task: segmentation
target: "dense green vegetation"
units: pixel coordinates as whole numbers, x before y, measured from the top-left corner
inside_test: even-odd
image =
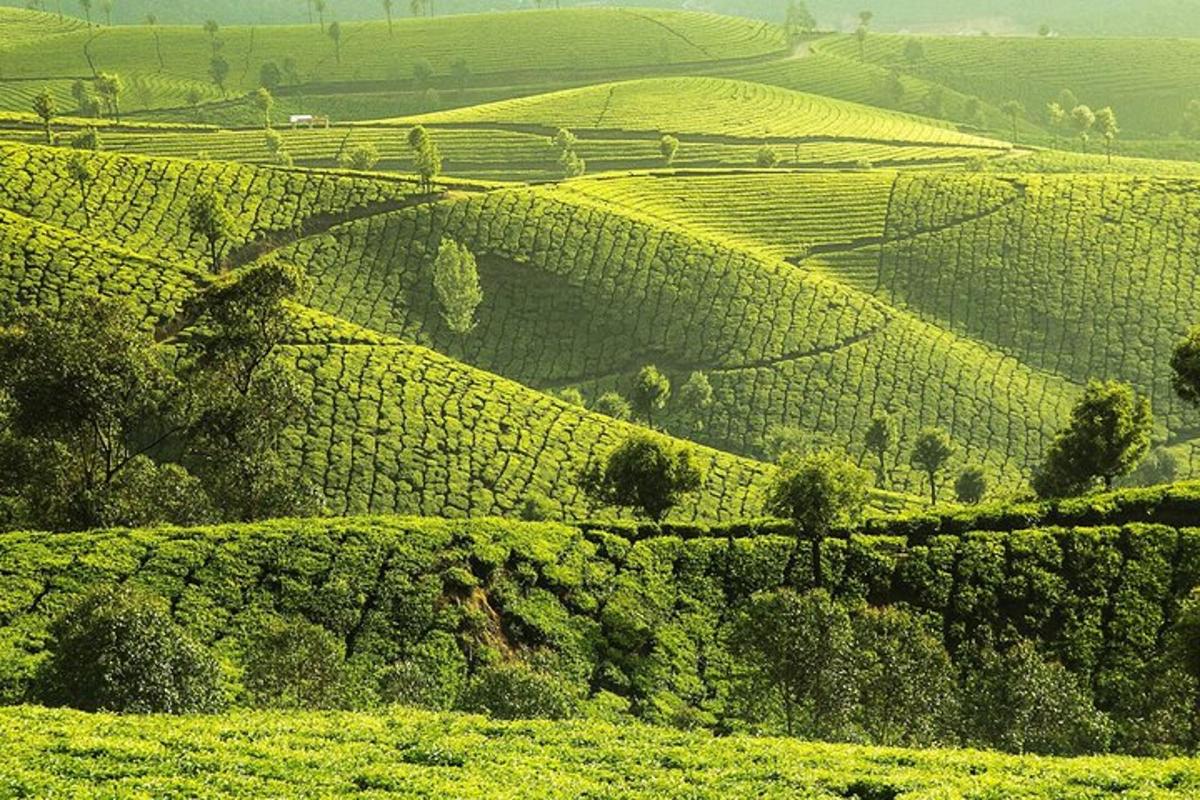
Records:
[[[164,0],[133,26],[127,2],[88,2],[65,9],[0,9],[0,704],[0,731],[33,728],[0,755],[0,796],[121,794],[162,796],[343,795],[858,798],[1200,796],[1191,754],[1200,746],[1200,539],[1196,483],[1200,401],[1200,148],[1193,40],[1072,37],[1067,31],[1108,31],[1126,7],[1100,0],[1078,15],[1011,0],[980,19],[971,1],[929,19],[928,0],[864,9],[832,1],[743,4],[741,16],[650,8],[483,9],[473,0],[410,2],[207,3],[205,15]],[[1067,762],[878,747],[977,748],[1054,755],[1123,753],[1162,759]],[[884,34],[931,21],[944,33],[1038,31],[1038,36]],[[1153,29],[1157,4],[1119,32]],[[188,714],[179,724],[106,712]],[[804,746],[776,734],[842,744]]]
[[[750,673],[730,641],[743,627],[742,615],[781,586],[803,591],[819,581],[856,616],[857,603],[912,610],[917,625],[950,654],[962,681],[985,680],[993,648],[1002,654],[1025,640],[1037,646],[1036,670],[1049,657],[1078,677],[1103,717],[1065,717],[1066,739],[1017,721],[1006,731],[1030,748],[1077,752],[1110,746],[1152,753],[1186,744],[1195,686],[1170,661],[1171,632],[1199,575],[1200,549],[1195,530],[1158,524],[1152,513],[1129,525],[1099,503],[1087,525],[1008,530],[977,517],[978,527],[922,538],[872,534],[824,539],[813,562],[781,523],[713,529],[666,528],[662,536],[629,528],[382,518],[274,522],[241,526],[61,534],[11,533],[0,536],[1,579],[7,601],[0,615],[3,696],[11,702],[26,697],[47,654],[51,622],[90,588],[118,582],[159,595],[186,633],[223,659],[230,698],[247,702],[240,664],[271,621],[308,620],[332,635],[354,680],[337,704],[372,705],[388,695],[392,665],[419,663],[436,685],[467,686],[514,659],[539,666],[590,715],[605,706],[661,723],[777,730],[784,723],[768,694],[743,695]],[[873,700],[848,707],[849,727],[830,728],[824,735],[857,740],[883,736],[858,716]],[[422,703],[470,703],[471,692],[406,695]],[[1013,748],[1009,740],[969,728],[948,736]],[[918,731],[925,710],[901,723],[903,741],[926,741]],[[1193,495],[1176,492],[1169,503],[1194,512]],[[1101,724],[1101,739],[1077,738],[1092,724]],[[822,736],[815,720],[799,730]],[[1078,514],[1068,506],[1042,513]]]
[[[1200,781],[1193,759],[1145,760],[1112,756],[1070,760],[1008,756],[972,751],[906,750],[806,743],[779,739],[729,737],[596,722],[499,722],[478,717],[400,710],[378,715],[280,712],[239,712],[219,717],[166,718],[102,715],[20,708],[0,710],[0,731],[11,744],[0,756],[7,791],[39,795],[110,792],[175,797],[224,798],[290,794],[329,797],[376,795],[515,798],[533,795],[554,800],[580,797],[711,800],[730,797],[793,798],[799,794],[819,800],[856,797],[971,798],[1015,796],[1075,800],[1135,796],[1153,800],[1194,796]]]

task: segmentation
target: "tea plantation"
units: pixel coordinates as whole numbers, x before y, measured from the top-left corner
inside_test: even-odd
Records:
[[[738,16],[654,7],[537,7],[485,11],[444,0],[374,3],[375,20],[347,0],[312,0],[276,14],[268,0],[189,5],[209,22],[178,26],[173,5],[85,2],[0,11],[0,797],[809,798],[813,800],[1200,799],[1200,359],[1200,40],[1063,36],[1048,23],[1039,36],[888,34],[924,0],[829,19],[825,3],[788,3]],[[941,12],[943,31],[1004,23]]]
[[[362,797],[580,798],[717,800],[730,797],[839,799],[848,797],[963,798],[1014,797],[1078,800],[1137,796],[1148,800],[1200,797],[1200,773],[1193,759],[1151,761],[1109,756],[1080,759],[1026,758],[971,751],[906,750],[820,744],[765,738],[725,738],[639,726],[589,722],[497,722],[478,717],[400,710],[378,715],[241,712],[214,718],[172,719],[97,715],[21,708],[0,710],[0,732],[11,745],[0,754],[1,790],[12,796],[65,794],[208,798],[283,796]]]

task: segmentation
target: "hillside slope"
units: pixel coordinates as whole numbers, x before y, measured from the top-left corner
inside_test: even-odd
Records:
[[[321,489],[334,513],[404,512],[446,515],[515,514],[529,497],[544,494],[565,517],[586,514],[588,506],[576,483],[584,468],[634,430],[631,425],[603,417],[390,336],[392,329],[357,332],[344,321],[297,309],[305,325],[283,355],[297,366],[313,406],[303,425],[285,438],[284,458]],[[187,201],[197,190],[211,188],[227,200],[238,229],[221,262],[226,271],[251,264],[258,258],[296,255],[285,248],[337,225],[367,225],[406,205],[443,203],[448,195],[415,196],[412,182],[217,164],[104,155],[93,157],[94,175],[86,197],[66,179],[66,151],[8,146],[2,149],[0,213],[6,224],[0,237],[0,299],[51,307],[87,288],[128,298],[158,322],[187,324],[182,302],[206,285],[207,248],[186,222]],[[766,466],[709,449],[698,453],[708,475],[695,505],[683,512],[710,519],[758,514],[761,488],[769,470]]]

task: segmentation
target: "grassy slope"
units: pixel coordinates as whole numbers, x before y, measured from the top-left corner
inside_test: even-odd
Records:
[[[414,512],[449,515],[514,513],[532,492],[548,495],[569,516],[587,509],[575,480],[590,459],[611,448],[633,429],[418,347],[355,331],[333,318],[306,315],[303,335],[286,352],[303,374],[315,409],[287,441],[287,457],[324,489],[332,512]],[[251,243],[226,259],[239,267],[263,250],[288,243],[295,229],[332,225],[348,215],[364,215],[364,224],[406,198],[413,187],[405,182],[258,169],[235,165],[105,156],[95,158],[96,177],[85,216],[77,192],[64,178],[66,155],[62,150],[6,147],[0,204],[17,210],[12,227],[5,227],[2,295],[53,307],[84,285],[146,301],[152,316],[169,318],[189,291],[195,264],[204,263],[203,243],[194,239],[185,220],[186,201],[198,186],[215,186],[238,204],[231,207],[240,225],[238,241]],[[696,505],[682,512],[708,518],[742,516],[759,511],[758,490],[768,470],[761,464],[703,449],[708,478]],[[112,266],[114,252],[125,259]]]
[[[836,800],[847,797],[902,797],[919,800],[949,797],[1013,797],[1088,800],[1135,795],[1146,800],[1200,796],[1200,768],[1192,759],[1146,760],[1117,757],[1067,759],[1009,756],[970,751],[914,751],[819,744],[763,738],[722,738],[649,727],[582,722],[496,722],[477,717],[396,710],[385,714],[240,713],[212,718],[121,717],[19,708],[0,711],[0,733],[10,744],[0,756],[0,766],[12,791],[37,796],[86,793],[151,794],[157,797],[376,796],[467,797],[494,800],[535,796],[549,800],[585,797],[637,800],[722,800],[736,798]]]
[[[292,59],[300,83],[372,82],[390,89],[407,88],[413,79],[413,64],[425,59],[433,69],[435,86],[457,85],[450,68],[457,58],[466,58],[472,85],[509,84],[533,81],[557,83],[596,74],[614,76],[625,70],[660,70],[686,65],[773,57],[785,48],[779,28],[750,20],[699,13],[641,9],[598,9],[499,13],[396,21],[392,35],[385,21],[342,23],[340,59],[331,40],[317,25],[221,28],[219,53],[232,66],[226,88],[235,93],[256,89],[261,64]],[[88,55],[97,70],[122,73],[128,84],[140,75],[185,83],[210,83],[209,66],[215,48],[199,25],[186,27],[160,26],[154,30],[146,26],[82,29],[39,40],[24,37],[0,46],[0,73],[7,82],[18,78],[59,79],[91,75]],[[159,45],[164,56],[160,66],[157,53]]]
[[[559,126],[575,131],[610,130],[671,133],[679,135],[723,136],[756,141],[779,139],[823,139],[977,147],[984,151],[1008,149],[1006,144],[959,133],[923,120],[778,88],[725,79],[691,77],[646,79],[605,84],[424,115],[416,120],[435,126],[494,124],[536,127],[551,132]]]

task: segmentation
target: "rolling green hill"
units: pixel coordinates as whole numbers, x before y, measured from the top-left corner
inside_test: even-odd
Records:
[[[857,797],[901,797],[924,800],[951,795],[1100,800],[1132,795],[1149,800],[1195,797],[1200,790],[1200,775],[1193,759],[1152,760],[1117,757],[1074,759],[1009,756],[974,751],[906,750],[818,744],[757,737],[723,737],[657,728],[588,722],[497,722],[479,717],[399,710],[380,715],[279,712],[243,712],[215,718],[171,719],[44,710],[30,707],[0,710],[0,732],[13,744],[0,754],[0,764],[13,791],[37,795],[108,792],[213,798],[258,797],[288,793],[320,797],[403,796],[467,796],[483,800],[535,796],[549,800],[617,796],[631,800],[721,800],[735,796],[782,800],[799,795],[817,800]]]
[[[298,310],[306,324],[286,355],[298,368],[313,407],[303,427],[287,437],[285,459],[322,489],[330,510],[339,513],[401,512],[450,515],[514,514],[534,493],[547,496],[563,516],[583,515],[588,508],[576,480],[591,459],[614,447],[634,427],[584,410],[420,347],[393,339],[389,328],[359,332],[342,320]],[[185,221],[188,198],[199,188],[212,187],[228,198],[239,229],[223,261],[228,270],[282,254],[339,225],[368,225],[415,201],[413,184],[404,180],[260,169],[238,165],[101,155],[93,157],[94,175],[86,199],[66,178],[67,152],[50,148],[5,146],[0,210],[6,223],[0,243],[0,298],[52,307],[79,290],[94,289],[129,297],[170,330],[173,320],[186,320],[182,302],[205,282],[204,246]],[[762,504],[759,494],[767,466],[706,449],[698,455],[708,468],[706,482],[695,506],[681,511],[687,517],[724,518],[757,514]]]

